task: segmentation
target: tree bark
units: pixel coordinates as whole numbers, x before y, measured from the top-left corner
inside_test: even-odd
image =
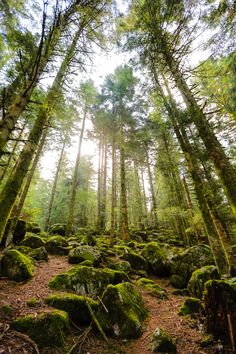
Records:
[[[110,241],[110,245],[111,247],[114,245],[115,237],[115,217],[116,197],[116,150],[115,143],[116,145],[115,136],[113,136],[112,141],[112,177],[111,196],[111,222]]]
[[[147,145],[146,148],[146,152],[145,150],[146,155],[146,159],[148,174],[150,188],[152,201],[152,211],[154,219],[154,225],[155,227],[158,226],[157,211],[157,205],[155,193],[154,188],[153,179],[150,164],[148,152]]]

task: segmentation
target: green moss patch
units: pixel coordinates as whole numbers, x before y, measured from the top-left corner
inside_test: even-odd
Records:
[[[105,309],[102,305],[97,313],[97,318],[101,326],[105,332],[109,335],[114,336],[120,338],[136,338],[140,336],[142,332],[141,322],[147,315],[147,311],[143,303],[141,295],[137,290],[135,290],[131,283],[126,282],[116,285],[108,285],[103,295],[102,299]]]
[[[184,303],[181,307],[179,311],[179,315],[182,316],[186,316],[184,315],[199,313],[202,311],[203,311],[203,306],[201,302],[202,301],[196,298],[190,297],[186,299]]]
[[[80,246],[73,249],[69,252],[69,263],[73,264],[77,264],[82,262],[88,260],[92,262],[92,264],[97,265],[101,262],[101,254],[99,250],[91,246]]]
[[[172,254],[167,248],[163,247],[161,247],[159,243],[155,242],[149,242],[144,248],[141,254],[142,256],[147,262],[153,274],[160,276],[168,276],[170,273],[170,261],[173,255]]]
[[[1,274],[8,277],[9,278],[16,281],[22,281],[27,280],[33,276],[34,270],[34,265],[31,259],[17,250],[16,249],[12,249],[8,251],[7,251],[5,255],[2,257],[1,262]]]
[[[176,346],[173,340],[169,334],[162,329],[158,327],[159,328],[156,328],[152,336],[151,343],[151,348],[152,352],[164,353],[173,354],[177,353]]]
[[[89,324],[92,320],[90,313],[87,306],[87,301],[94,312],[98,309],[98,303],[92,299],[87,297],[81,296],[74,294],[62,293],[64,294],[60,294],[52,295],[46,298],[45,301],[48,305],[67,312],[71,320],[75,323],[83,326]]]
[[[136,253],[132,251],[127,251],[122,255],[122,259],[123,259],[129,262],[132,268],[136,270],[143,270],[147,271],[148,269],[148,264],[146,260],[143,257]]]
[[[160,287],[153,281],[149,279],[145,278],[141,278],[137,280],[136,283],[137,286],[144,289],[150,293],[154,296],[160,299],[166,299],[167,297],[166,291],[164,290]]]
[[[36,316],[31,315],[23,317],[17,319],[12,322],[12,328],[18,331],[26,334],[32,339],[36,342],[39,347],[57,346],[63,346],[65,338],[65,334],[69,327],[69,320],[68,315],[65,311],[54,310],[46,313],[42,313]]]
[[[50,253],[56,255],[67,255],[69,252],[69,245],[66,239],[60,236],[53,236],[49,238],[45,245],[46,250]]]
[[[28,307],[32,308],[37,307],[40,305],[40,301],[38,299],[34,298],[27,300],[27,302],[26,302]]]
[[[212,265],[208,266],[206,266],[199,269],[193,272],[191,277],[188,283],[188,288],[187,286],[190,295],[197,298],[201,299],[203,294],[204,286],[204,285],[208,280],[213,279],[219,279],[219,275],[216,267]]]
[[[38,248],[44,246],[45,243],[40,236],[36,235],[37,234],[27,232],[25,237],[23,241],[21,241],[20,245],[25,246],[32,248]]]
[[[59,290],[72,290],[79,294],[83,295],[87,294],[94,295],[102,294],[102,293],[108,284],[116,284],[123,281],[127,281],[128,279],[127,275],[123,272],[119,271],[115,271],[110,269],[96,269],[92,267],[82,266],[77,266],[67,271],[69,272],[62,273],[54,277],[49,283],[49,287]]]
[[[49,234],[56,235],[65,236],[66,234],[66,224],[55,224],[51,226],[49,230]]]

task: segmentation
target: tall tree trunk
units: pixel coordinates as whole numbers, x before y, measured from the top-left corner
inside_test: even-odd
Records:
[[[7,142],[12,131],[15,127],[17,121],[20,116],[25,109],[29,101],[33,91],[38,82],[39,78],[43,72],[46,66],[53,54],[56,46],[60,38],[61,34],[63,30],[67,25],[69,19],[71,15],[75,12],[80,0],[75,0],[70,6],[63,15],[59,14],[55,20],[53,25],[50,31],[45,40],[44,39],[45,26],[46,14],[44,14],[44,17],[41,40],[35,62],[30,76],[20,94],[16,96],[13,101],[7,109],[4,115],[4,119],[0,122],[0,157]],[[81,27],[81,33],[82,31],[82,25]]]
[[[54,201],[55,197],[58,180],[59,174],[61,170],[62,161],[63,161],[64,154],[66,143],[66,138],[65,138],[63,143],[59,158],[57,165],[56,172],[54,177],[52,189],[49,202],[46,220],[45,221],[44,229],[47,233],[48,232],[50,225],[51,214]]]
[[[116,197],[116,149],[115,144],[116,144],[115,140],[115,136],[113,136],[112,141],[112,177],[111,196],[111,222],[110,241],[110,245],[111,247],[114,245],[115,237],[115,217]]]
[[[98,170],[98,180],[97,199],[97,228],[100,229],[101,225],[101,207],[102,189],[102,138],[100,133],[99,142],[99,151]]]
[[[141,175],[142,187],[142,191],[143,201],[144,211],[145,217],[146,217],[148,213],[147,206],[147,200],[145,188],[144,177],[144,170],[145,169],[141,168]]]
[[[75,167],[72,182],[71,192],[70,196],[69,205],[69,212],[67,224],[66,229],[66,235],[68,236],[71,234],[74,220],[75,203],[77,187],[78,186],[79,166],[80,163],[81,149],[83,138],[87,113],[87,108],[85,107],[84,113],[82,121],[81,133],[80,134],[79,142],[77,154]]]
[[[134,160],[134,165],[135,183],[135,191],[136,195],[135,202],[137,206],[137,210],[138,224],[139,227],[143,226],[143,210],[142,199],[140,183],[139,172],[138,166],[138,162],[135,158]]]
[[[124,139],[124,131],[123,122],[121,122],[120,131],[120,236],[124,241],[128,241],[130,237],[129,238],[128,223],[128,219],[127,200],[127,194],[126,179],[125,160]]]
[[[150,165],[149,157],[148,152],[147,145],[146,148],[146,159],[148,174],[150,188],[152,201],[152,211],[154,219],[154,225],[155,227],[158,226],[157,213],[157,205],[155,193],[153,180],[152,173]]]
[[[236,172],[235,167],[231,164],[229,159],[226,155],[224,149],[214,133],[213,129],[207,119],[204,113],[198,104],[194,96],[188,86],[180,71],[178,66],[171,54],[166,49],[165,53],[165,57],[167,65],[168,65],[173,76],[177,87],[181,93],[185,102],[185,103],[188,108],[190,117],[196,126],[198,130],[200,136],[205,145],[207,151],[215,166],[216,172],[218,176],[222,183],[223,188],[231,206],[232,212],[236,218]]]
[[[37,148],[45,126],[52,114],[52,111],[56,103],[56,99],[62,83],[75,49],[79,37],[81,33],[81,28],[76,34],[70,46],[51,87],[48,92],[47,96],[44,103],[41,107],[35,122],[29,135],[28,140],[20,154],[11,176],[8,180],[0,194],[0,206],[1,210],[0,217],[0,241],[1,241],[6,225],[7,221],[22,185],[24,179],[27,173],[35,152]]]
[[[101,208],[101,215],[100,226],[101,230],[105,230],[106,224],[106,197],[107,171],[107,143],[105,140],[107,139],[104,139],[103,150],[103,155],[102,174],[103,178],[102,179],[102,185]]]

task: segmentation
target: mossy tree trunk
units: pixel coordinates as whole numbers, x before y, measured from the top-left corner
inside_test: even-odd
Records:
[[[150,164],[148,151],[148,147],[146,145],[146,151],[145,149],[146,156],[146,160],[148,175],[149,182],[151,195],[152,203],[152,213],[154,220],[154,224],[155,228],[158,224],[157,213],[157,203],[155,194],[153,178],[151,169]]]
[[[83,139],[85,127],[85,123],[87,114],[87,107],[85,107],[83,116],[82,123],[81,131],[79,141],[77,154],[75,166],[72,181],[69,203],[69,212],[66,229],[66,235],[68,236],[72,233],[74,218],[75,206],[76,194],[78,185],[79,167],[80,162],[81,150]]]
[[[135,201],[137,213],[138,225],[139,227],[143,225],[143,211],[142,198],[140,182],[139,173],[139,168],[137,159],[134,159],[134,167],[135,181],[134,185],[135,189]]]
[[[107,179],[107,143],[105,137],[104,139],[103,147],[102,172],[102,180],[101,197],[100,216],[100,226],[101,230],[105,230],[106,224],[106,197]]]
[[[111,197],[111,222],[110,241],[110,245],[112,246],[114,245],[115,237],[115,217],[116,197],[116,142],[115,135],[113,135],[112,142],[112,174]]]
[[[80,28],[76,34],[57,73],[51,88],[49,90],[45,100],[41,107],[33,126],[29,135],[28,140],[20,154],[15,166],[12,174],[6,183],[0,194],[0,206],[1,210],[0,217],[0,240],[2,239],[8,218],[15,203],[17,197],[21,189],[22,184],[26,175],[27,174],[35,152],[37,148],[46,124],[51,116],[58,97],[58,92],[60,92],[60,88],[69,65],[74,54],[77,42],[83,28]]]
[[[61,171],[62,163],[64,155],[66,143],[66,138],[65,138],[62,146],[59,158],[57,165],[56,172],[54,177],[52,189],[48,206],[47,214],[45,222],[44,229],[47,233],[48,231],[50,226],[50,222],[52,209],[54,202],[59,175],[60,171]]]

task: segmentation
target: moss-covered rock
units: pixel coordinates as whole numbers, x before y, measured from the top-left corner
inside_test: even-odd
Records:
[[[61,224],[57,223],[59,224],[55,224],[51,226],[49,230],[49,234],[56,235],[65,236],[66,234],[66,224]]]
[[[88,294],[93,295],[101,295],[104,290],[108,284],[116,284],[128,280],[127,276],[124,272],[107,269],[96,269],[91,267],[81,266],[76,266],[67,272],[59,274],[52,279],[49,283],[49,287],[59,290],[71,290],[75,291],[79,294],[84,295]]]
[[[188,297],[184,302],[184,303],[181,307],[179,311],[179,315],[182,316],[186,316],[184,315],[199,313],[202,311],[203,311],[203,306],[200,299],[195,298],[191,297]]]
[[[41,229],[39,225],[35,222],[31,222],[27,221],[26,224],[26,231],[29,232],[36,234],[40,234],[41,233]]]
[[[165,247],[161,247],[159,243],[155,242],[151,242],[146,245],[141,254],[143,257],[148,263],[152,272],[156,275],[161,276],[166,276],[170,274],[170,260],[173,256],[171,252]]]
[[[221,340],[225,344],[231,346],[232,344],[232,338],[236,339],[236,289],[235,284],[236,278],[228,281],[220,280],[210,280],[205,284],[204,297],[204,303],[205,313],[207,320],[207,326],[208,332],[213,334],[213,335],[216,340]],[[233,353],[233,347],[232,350]]]
[[[39,247],[34,249],[29,252],[29,256],[33,258],[36,261],[47,261],[48,259],[48,254],[45,248],[46,247]]]
[[[88,260],[92,262],[92,264],[96,266],[97,265],[101,262],[101,254],[99,250],[98,249],[91,246],[86,245],[84,246],[80,246],[70,250],[69,255],[69,263],[74,264],[78,264],[84,261]]]
[[[36,316],[32,315],[21,317],[17,319],[12,322],[12,328],[27,335],[36,342],[39,347],[57,346],[63,346],[65,337],[65,333],[67,332],[69,325],[69,320],[68,315],[66,312],[58,310],[54,310],[46,313],[42,313]]]
[[[27,303],[26,301],[28,307],[32,308],[40,306],[40,301],[36,298],[32,298],[28,300],[27,299]]]
[[[131,266],[129,262],[124,260],[120,260],[119,258],[108,262],[108,267],[112,269],[126,272],[127,274],[130,273],[131,269]]]
[[[25,220],[19,219],[18,219],[13,235],[13,242],[14,244],[18,244],[24,239],[26,232],[26,226],[27,224]],[[8,221],[9,226],[11,225],[11,221],[15,222],[12,220],[14,219],[9,219],[9,223]]]
[[[136,285],[140,288],[143,288],[154,296],[160,299],[166,299],[167,297],[166,291],[160,287],[153,281],[150,279],[145,278],[141,278],[136,281]]]
[[[146,260],[141,256],[133,251],[129,250],[127,252],[126,250],[122,256],[122,260],[123,259],[129,262],[132,268],[136,270],[143,270],[147,271],[148,269],[148,265]]]
[[[169,334],[162,329],[158,327],[157,327],[154,332],[151,339],[151,348],[152,352],[156,352],[163,353],[173,354],[177,353],[176,346],[173,340]]]
[[[43,241],[41,237],[33,233],[27,232],[23,241],[21,241],[20,245],[32,248],[38,248],[44,246],[45,242]]]
[[[209,246],[205,245],[196,245],[185,250],[185,251],[181,252],[173,257],[171,261],[171,274],[173,274],[170,279],[171,285],[178,288],[186,288],[189,280],[193,272],[194,271],[204,266],[209,265],[213,265],[214,262],[211,251]]]
[[[45,245],[46,250],[51,254],[58,255],[67,255],[69,252],[69,245],[66,239],[62,237],[57,235],[58,236],[53,236],[49,238]]]
[[[143,303],[141,295],[137,290],[135,290],[131,283],[126,282],[116,285],[108,285],[102,297],[102,301],[105,306],[105,309],[102,305],[97,313],[97,318],[104,331],[109,335],[114,336],[120,338],[136,338],[140,336],[142,332],[141,322],[147,315],[147,311]]]
[[[88,325],[92,320],[91,315],[88,309],[87,302],[90,305],[92,310],[95,311],[98,309],[99,303],[88,297],[81,296],[74,294],[64,293],[62,294],[51,295],[44,300],[47,304],[57,309],[65,311],[68,313],[70,319],[75,323],[84,326]]]
[[[23,281],[27,280],[33,276],[34,270],[34,265],[31,259],[17,250],[15,249],[10,249],[12,250],[8,250],[1,260],[1,274],[8,277],[9,278],[16,281]]]
[[[175,289],[172,293],[173,295],[180,296],[188,296],[190,295],[188,289],[186,288],[182,289]]]
[[[201,299],[203,294],[204,286],[204,285],[208,280],[213,279],[219,279],[219,275],[216,267],[212,265],[210,266],[206,266],[199,269],[193,272],[191,277],[188,283],[187,289],[188,289],[190,295],[197,298]]]

